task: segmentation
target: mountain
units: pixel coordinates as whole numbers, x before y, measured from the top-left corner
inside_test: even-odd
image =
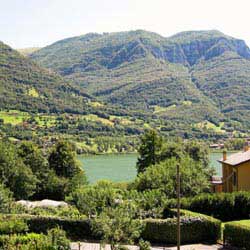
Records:
[[[91,98],[91,97],[84,93],[57,74],[52,72],[51,70],[44,69],[39,66],[10,47],[1,42],[0,43],[0,109],[13,109],[36,112],[49,112],[54,113],[63,112],[80,113],[89,109],[87,104]]]
[[[250,50],[243,40],[233,38],[215,30],[207,31],[194,31],[182,32],[170,37],[166,38],[154,33],[141,30],[135,31],[97,34],[91,33],[85,35],[62,40],[32,53],[30,57],[44,67],[54,70],[66,79],[71,80],[84,91],[107,103],[123,108],[145,112],[169,121],[174,121],[175,124],[182,122],[195,126],[202,122],[209,121],[216,125],[222,124],[230,131],[244,127],[245,131],[250,124],[250,114],[249,110],[250,100]]]
[[[16,50],[21,54],[25,56],[28,56],[36,51],[40,49],[40,47],[30,47],[26,48],[21,48]]]

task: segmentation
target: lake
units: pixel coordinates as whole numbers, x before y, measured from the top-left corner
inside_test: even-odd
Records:
[[[84,155],[78,156],[78,160],[79,159],[85,171],[87,176],[90,183],[94,183],[101,179],[106,179],[111,180],[115,182],[130,181],[134,179],[136,175],[136,169],[135,167],[137,159],[137,154],[112,154],[110,155],[92,155],[88,156]],[[211,166],[215,167],[218,175],[221,175],[221,165],[216,161],[222,157],[222,153],[210,153],[210,162]]]

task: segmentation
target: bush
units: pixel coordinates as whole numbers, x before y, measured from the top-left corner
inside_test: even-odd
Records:
[[[151,248],[150,242],[142,240],[141,238],[139,241],[139,250],[150,250]]]
[[[238,247],[241,249],[250,250],[250,221],[248,222],[249,224],[249,226],[245,224],[241,224],[243,223],[237,221],[233,222],[230,222],[225,224],[224,230],[223,235],[224,233],[224,242],[234,247]]]
[[[0,218],[0,234],[10,234],[23,233],[27,231],[28,231],[28,227],[26,223],[25,223],[23,219],[21,219],[15,218],[11,219],[7,217],[3,217],[5,218]]]
[[[54,217],[49,217],[37,216],[21,214],[19,215],[4,215],[2,216],[3,220],[7,220],[18,221],[20,220],[25,222],[28,226],[29,232],[40,233],[45,233],[49,230],[56,227],[59,227],[65,231],[68,237],[70,237],[74,239],[91,239],[95,237],[99,238],[98,237],[92,233],[91,225],[91,221],[87,219],[78,219],[80,220]],[[16,233],[18,232],[13,232]]]
[[[212,242],[216,242],[220,237],[220,232],[221,222],[211,217],[200,214],[189,212],[182,211],[182,213],[187,214],[181,218],[181,240],[182,244],[189,243],[198,243],[206,241]],[[176,244],[177,238],[177,222],[176,218],[170,218],[166,219],[145,219],[145,228],[142,235],[144,239],[148,240],[151,242],[163,243],[172,244]]]
[[[42,237],[42,235],[41,234],[29,233],[27,234],[19,235],[15,235],[15,234],[11,236],[9,235],[0,235],[0,247],[4,246],[5,245],[9,242],[10,242],[15,245],[18,244],[26,244],[33,241],[39,241]]]
[[[187,199],[185,198],[181,200],[181,207],[192,211],[205,214],[214,217],[223,221],[230,221],[246,219],[250,218],[250,192],[237,192],[233,193],[228,193],[208,194],[204,194],[196,196],[193,198]],[[176,200],[171,200],[167,202],[167,207],[173,208],[176,207]]]
[[[12,200],[12,196],[11,192],[7,189],[1,184],[0,185],[0,212],[4,212],[8,211],[9,208]]]
[[[13,236],[5,235],[1,235],[0,238],[0,249],[13,249],[26,250],[30,249],[45,250],[53,249],[70,250],[70,242],[66,237],[66,235],[64,231],[58,228],[54,228],[54,229],[49,230],[47,235],[41,234],[34,234],[34,233],[22,235],[11,235]]]
[[[86,219],[85,220],[81,220],[65,219],[54,217],[28,217],[26,220],[28,225],[31,232],[41,233],[45,233],[46,231],[50,229],[58,226],[64,230],[67,234],[67,236],[76,239],[88,239],[93,237],[92,231],[91,228],[91,221]]]

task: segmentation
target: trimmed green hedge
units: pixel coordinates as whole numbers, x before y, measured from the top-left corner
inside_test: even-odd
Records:
[[[249,221],[249,225],[245,225],[240,221],[230,222],[225,224],[223,235],[224,235],[224,241],[225,243],[234,247],[238,247],[242,249],[249,250],[250,250],[250,219]]]
[[[182,214],[186,214],[181,217],[181,244],[190,243],[198,243],[206,241],[207,242],[216,242],[220,238],[221,230],[221,222],[218,220],[208,216],[187,211],[182,211]],[[144,230],[142,234],[143,239],[148,240],[151,242],[164,243],[172,244],[176,244],[177,238],[177,222],[176,218],[170,218],[166,219],[145,219],[145,226]]]
[[[12,220],[22,220],[27,223],[29,230],[29,232],[40,233],[45,233],[50,229],[54,228],[58,226],[66,232],[68,237],[72,238],[73,239],[93,239],[93,238],[97,239],[101,236],[95,235],[94,236],[91,227],[91,221],[87,219],[81,220],[70,219],[66,219],[55,217],[49,217],[37,216],[22,214],[18,214],[20,215],[2,215],[1,218],[6,220],[7,221],[11,219]],[[20,233],[15,231],[11,233]]]
[[[236,192],[234,193],[227,193],[205,194],[199,195],[192,198],[183,198],[181,201],[181,207],[192,211],[205,214],[224,221],[232,221],[246,219],[250,219],[250,192]],[[167,206],[170,208],[176,208],[176,200],[169,200]]]
[[[0,235],[9,234],[24,233],[28,231],[28,227],[26,223],[22,219],[18,219],[12,218],[14,219],[10,219],[6,220],[0,219]]]
[[[0,247],[3,247],[5,243],[12,241],[12,242],[16,243],[25,244],[32,241],[37,241],[43,237],[43,235],[39,234],[31,233],[27,233],[29,234],[15,235],[11,235],[13,236],[7,235],[0,235]]]

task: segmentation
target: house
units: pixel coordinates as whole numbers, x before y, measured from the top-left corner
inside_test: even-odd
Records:
[[[223,175],[222,180],[222,191],[224,192],[245,191],[250,191],[250,148],[247,144],[244,148],[244,150],[240,152],[227,156],[227,152],[223,152],[223,158],[219,161],[222,165],[222,171]]]

